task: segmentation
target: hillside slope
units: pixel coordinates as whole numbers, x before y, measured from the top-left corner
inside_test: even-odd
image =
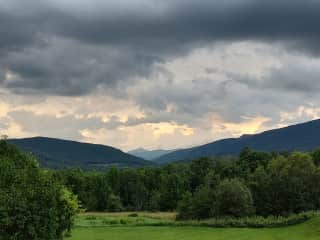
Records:
[[[52,138],[38,137],[33,138],[13,139],[8,141],[25,151],[30,152],[37,157],[42,167],[58,168],[73,167],[79,167],[87,169],[96,169],[105,168],[113,166],[122,167],[141,167],[150,165],[150,162],[123,152],[120,150],[112,147],[101,145],[77,142]]]
[[[167,163],[182,160],[186,160],[209,156],[236,155],[240,153],[243,148],[248,147],[260,151],[310,151],[320,146],[320,120],[315,120],[310,122],[294,125],[288,127],[267,131],[259,134],[251,135],[245,135],[239,138],[233,138],[221,140],[197,147],[175,151],[155,159],[155,162],[162,163]]]

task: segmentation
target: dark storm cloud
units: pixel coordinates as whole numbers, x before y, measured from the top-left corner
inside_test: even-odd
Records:
[[[65,28],[63,34],[69,36],[89,42],[100,43],[108,42],[128,45],[132,44],[143,48],[149,47],[153,50],[158,50],[163,47],[165,52],[167,50],[171,51],[180,47],[188,47],[193,44],[211,41],[217,41],[245,39],[292,41],[298,45],[305,43],[305,48],[320,48],[315,40],[319,40],[320,32],[316,26],[320,19],[320,3],[313,1],[242,1],[244,5],[236,4],[233,8],[232,1],[224,6],[214,1],[204,1],[191,4],[187,1],[175,7],[176,8],[162,18],[156,17],[143,17],[119,19],[115,18],[116,22],[101,20],[101,19],[84,22],[80,25],[76,22]],[[83,26],[88,31],[82,31],[75,26]],[[104,26],[102,33],[102,29],[95,26]]]
[[[187,0],[166,1],[167,10],[149,14],[149,9],[137,9],[140,1],[136,1],[136,5],[134,9],[132,2],[128,1],[127,6],[121,12],[117,11],[117,5],[108,8],[108,4],[104,4],[101,12],[93,12],[77,11],[73,12],[58,10],[47,5],[33,14],[18,18],[22,21],[26,21],[27,27],[26,32],[37,32],[73,38],[80,41],[97,44],[111,44],[137,47],[144,51],[149,48],[154,52],[172,50],[184,44],[192,44],[198,42],[224,40],[249,39],[291,41],[301,44],[305,41],[309,47],[319,47],[314,40],[318,40],[320,36],[320,31],[317,25],[320,19],[320,2],[313,0],[300,1],[296,0],[265,1],[251,0],[232,0],[225,3],[218,1],[204,1],[198,2]]]
[[[6,58],[0,58],[0,62],[3,72],[7,69],[11,75],[11,79],[2,78],[2,85],[16,93],[25,94],[32,94],[36,93],[47,94],[70,95],[83,95],[98,87],[103,87],[112,92],[117,88],[121,88],[122,83],[139,76],[148,76],[152,70],[151,66],[154,60],[147,59],[143,56],[138,56],[133,52],[129,50],[125,51],[120,49],[115,49],[111,47],[91,46],[76,43],[73,41],[59,40],[55,40],[53,44],[44,49],[28,49],[22,52],[9,53]]]
[[[283,44],[290,49],[307,51],[315,55],[319,54],[320,29],[317,25],[320,21],[320,2],[312,0],[300,1],[277,0],[265,1],[251,0],[211,1],[197,1],[183,0],[164,1],[159,8],[144,4],[140,1],[121,1],[122,6],[114,1],[100,2],[101,6],[92,10],[86,9],[84,1],[72,1],[68,4],[54,0],[39,4],[36,0],[21,5],[20,1],[2,1],[0,3],[0,73],[0,84],[4,87],[21,94],[33,93],[67,95],[82,95],[100,87],[108,89],[125,89],[136,77],[150,77],[156,63],[187,53],[196,47],[220,41],[255,40],[260,41],[273,41]],[[13,77],[7,78],[9,72]]]

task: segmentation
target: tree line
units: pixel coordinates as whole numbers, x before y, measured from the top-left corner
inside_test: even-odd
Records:
[[[83,171],[79,169],[59,170],[53,172],[54,178],[78,196],[83,208],[89,211],[178,211],[178,219],[203,219],[224,216],[240,217],[253,215],[266,216],[286,216],[293,213],[299,213],[304,211],[320,209],[320,149],[311,153],[297,152],[293,153],[281,152],[258,152],[245,148],[237,158],[201,158],[189,163],[181,163],[171,164],[161,167],[134,169],[118,169],[114,168],[104,172]]]

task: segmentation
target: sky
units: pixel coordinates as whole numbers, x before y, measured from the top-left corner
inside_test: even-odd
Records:
[[[0,133],[15,138],[38,136],[54,137],[108,145],[127,150],[142,147],[149,149],[165,148],[172,149],[194,146],[220,139],[256,133],[271,129],[320,118],[320,0],[230,0],[226,1],[210,0],[67,0],[0,0]]]

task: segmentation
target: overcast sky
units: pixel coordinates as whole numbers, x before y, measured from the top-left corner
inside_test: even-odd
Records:
[[[0,0],[0,133],[12,137],[46,136],[105,144],[127,150],[139,147],[151,149],[188,147],[227,137],[236,137],[246,133],[254,133],[291,124],[320,118],[320,0],[230,0],[226,1],[210,0],[67,0]]]

